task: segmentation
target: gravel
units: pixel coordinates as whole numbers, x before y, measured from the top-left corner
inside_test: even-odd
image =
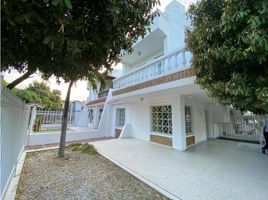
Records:
[[[147,200],[168,199],[144,183],[134,177],[105,158],[98,154],[94,155],[85,154],[78,152],[66,151],[66,158],[61,158],[57,157],[57,149],[49,150],[27,153],[20,179],[18,189],[17,188],[16,200],[55,200],[53,199],[62,200],[101,200],[110,199],[123,200],[127,199],[132,200]]]

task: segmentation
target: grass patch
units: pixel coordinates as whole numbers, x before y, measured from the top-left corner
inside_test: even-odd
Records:
[[[53,149],[40,149],[40,150],[28,152],[26,154],[26,158],[29,158],[34,157],[41,153],[46,153],[48,151],[55,150]]]
[[[38,155],[39,152],[35,151],[33,152],[27,152],[26,154],[26,158],[30,158],[35,156]]]
[[[75,151],[79,151],[83,153],[90,154],[88,155],[93,155],[97,154],[97,151],[93,145],[85,143],[86,144],[76,143],[75,144],[71,144],[67,146],[66,147],[67,150]]]

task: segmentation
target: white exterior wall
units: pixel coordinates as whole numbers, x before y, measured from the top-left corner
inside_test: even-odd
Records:
[[[185,37],[184,33],[187,23],[186,18],[186,14],[184,6],[176,1],[172,1],[166,8],[165,11],[166,16],[167,14],[167,19],[163,25],[164,31],[167,35],[165,43],[165,54],[175,51],[176,49],[180,49],[185,47],[185,45],[184,41]]]
[[[181,150],[186,150],[185,114],[185,106],[187,105],[191,106],[192,126],[192,131],[195,136],[195,145],[210,138],[216,138],[221,130],[221,122],[227,121],[228,115],[228,109],[224,107],[215,105],[211,102],[203,102],[198,99],[190,99],[186,96],[183,95],[179,94],[168,95],[162,96],[160,93],[159,96],[152,96],[148,95],[145,97],[130,97],[126,100],[130,102],[116,104],[111,106],[110,120],[110,127],[108,128],[110,136],[114,137],[114,133],[116,118],[116,108],[126,108],[126,124],[128,124],[127,137],[131,137],[147,141],[150,141],[151,127],[151,106],[158,105],[172,105],[172,112],[173,132],[172,136],[173,144],[173,148]],[[207,120],[206,117],[206,111],[207,113]]]
[[[1,155],[1,159],[0,166],[1,170],[0,179],[1,179],[0,184],[0,199],[3,199],[11,179],[14,173],[19,160],[24,148],[26,140],[26,136],[29,131],[30,113],[30,107],[23,102],[20,98],[15,95],[9,90],[5,88],[3,88],[1,83],[1,139],[0,143]]]
[[[141,139],[146,141],[150,141],[151,125],[151,106],[158,105],[172,105],[173,135],[172,133],[173,143],[173,147],[177,149],[184,150],[186,149],[185,130],[185,125],[184,106],[189,104],[192,108],[192,128],[195,135],[196,143],[198,143],[207,139],[206,120],[205,115],[206,105],[198,102],[190,101],[182,96],[178,94],[177,95],[167,96],[163,96],[159,95],[158,97],[152,96],[153,97],[148,96],[144,98],[137,98],[140,100],[132,101],[130,97],[129,99],[131,102],[127,103],[123,103],[112,106],[112,111],[110,116],[111,120],[111,128],[108,129],[113,131],[112,132],[111,136],[114,136],[115,123],[116,119],[116,108],[126,108],[126,123],[129,124],[129,127],[127,135],[134,138]]]
[[[44,133],[30,134],[28,137],[28,146],[40,145],[49,144],[58,144],[60,140],[60,132],[55,132],[57,133]],[[68,132],[67,130],[66,138],[66,142],[85,140],[92,139],[101,138],[105,136],[103,131],[99,131],[98,129],[94,130],[86,130],[82,131]]]
[[[125,75],[138,68],[152,60],[154,60],[154,58],[159,56],[163,54],[164,53],[163,50],[159,50],[161,51],[153,52],[152,53],[152,54],[141,60],[139,60],[133,65],[128,65],[130,64],[121,63],[123,64],[122,67],[123,65],[122,71],[122,75]]]
[[[195,76],[190,77],[137,90],[110,97],[107,104],[109,105],[109,112],[106,117],[109,119],[106,126],[106,136],[115,136],[116,108],[126,108],[126,121],[127,127],[124,134],[126,136],[141,139],[146,141],[150,141],[151,125],[151,115],[150,107],[153,105],[172,105],[172,112],[173,132],[172,136],[173,144],[173,148],[184,150],[186,149],[185,112],[185,105],[191,106],[192,110],[192,131],[195,136],[195,144],[204,141],[209,138],[217,138],[222,128],[222,123],[230,120],[228,108],[218,106],[208,99],[199,86],[194,84]],[[141,38],[134,46],[134,50],[133,54],[122,58],[123,70],[123,76],[144,64],[150,63],[156,57],[162,54],[166,55],[172,52],[177,51],[185,47],[184,41],[185,37],[184,33],[185,28],[188,24],[186,17],[184,6],[174,0],[166,8],[164,12],[154,19],[154,23],[151,27],[151,35],[149,34],[142,40]],[[152,47],[158,47],[156,51],[151,48],[151,52],[146,52],[148,56],[141,57],[137,56],[139,50],[144,51],[148,50],[149,41],[160,44]],[[191,53],[186,53],[186,67],[190,66]],[[187,98],[192,94],[197,96],[193,99]],[[147,39],[151,36],[151,40]],[[164,96],[162,91],[165,91]],[[160,46],[162,49],[158,50]]]
[[[185,39],[184,33],[186,27],[189,23],[187,22],[185,9],[184,6],[175,0],[174,0],[166,7],[164,12],[159,11],[160,15],[161,16],[155,17],[154,21],[150,28],[152,33],[159,28],[166,36],[164,40],[160,39],[155,40],[154,43],[163,43],[163,49],[159,52],[152,51],[146,58],[141,58],[140,60],[136,60],[133,65],[126,64],[124,61],[124,56],[122,59],[123,68],[122,70],[124,75],[130,72],[140,66],[152,60],[157,56],[163,53],[165,55],[185,47],[184,39]],[[142,44],[143,40],[141,38],[133,45],[134,49],[137,44]],[[150,37],[150,32],[146,37]],[[135,50],[133,53],[137,53]],[[187,59],[188,57],[191,55],[187,55]]]
[[[140,101],[142,102],[133,103],[128,107],[130,108],[129,113],[130,111],[132,116],[131,127],[131,136],[135,138],[141,139],[147,141],[151,140],[150,139],[149,135],[150,131],[150,105],[147,103]]]
[[[195,142],[198,143],[206,140],[207,138],[206,121],[205,114],[206,106],[201,104],[200,103],[187,100],[186,106],[187,105],[191,106],[192,110],[192,126],[193,132],[195,135]]]
[[[114,104],[110,105],[109,116],[108,114],[110,120],[108,122],[106,135],[109,137],[115,137],[115,128],[117,128],[116,123],[116,110],[120,108],[124,108],[125,110],[125,123],[130,123],[131,121],[131,112],[130,114],[131,109],[130,109],[128,104],[120,103],[116,104]],[[121,126],[120,128],[122,128]]]
[[[172,137],[173,143],[173,147],[177,149],[184,150],[186,149],[186,139],[185,122],[185,118],[184,114],[185,110],[185,100],[183,96],[177,95],[179,96],[173,97],[172,112],[172,116],[173,132]]]

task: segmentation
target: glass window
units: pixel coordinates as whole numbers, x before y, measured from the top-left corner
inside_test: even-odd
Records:
[[[192,133],[192,126],[191,107],[189,106],[185,106],[185,123],[186,135],[191,135]]]
[[[172,132],[172,109],[171,105],[168,105],[164,106],[152,106],[151,109],[151,131],[157,133],[170,134],[171,136]]]
[[[120,108],[116,110],[116,118],[117,118],[116,122],[116,126],[119,127],[123,127],[125,123],[125,110],[124,108]]]

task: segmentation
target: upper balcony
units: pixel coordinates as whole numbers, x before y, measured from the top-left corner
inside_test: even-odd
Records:
[[[190,64],[191,54],[190,52],[185,50],[186,49],[181,49],[167,55],[162,56],[154,60],[149,62],[138,68],[125,75],[113,80],[113,87],[114,89],[113,96],[143,88],[171,81],[189,77],[194,76],[194,72],[191,68]],[[153,80],[158,80],[157,82]],[[160,78],[164,78],[163,80]],[[171,77],[168,76],[171,75]]]

